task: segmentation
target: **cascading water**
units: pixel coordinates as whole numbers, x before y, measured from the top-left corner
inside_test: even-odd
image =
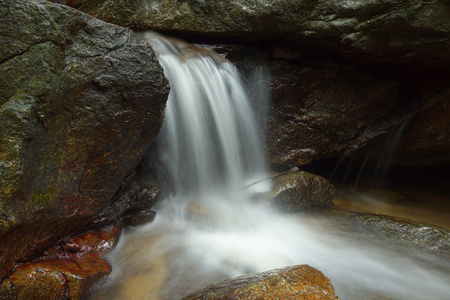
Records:
[[[157,52],[161,63],[172,86],[163,127],[159,139],[159,158],[172,176],[175,192],[159,203],[157,217],[153,223],[124,233],[113,257],[113,273],[90,298],[95,299],[178,299],[213,282],[251,272],[259,272],[295,264],[308,264],[319,269],[331,279],[341,299],[449,299],[448,285],[450,275],[445,270],[449,265],[447,260],[439,260],[440,268],[431,269],[421,266],[429,257],[421,256],[418,262],[407,257],[408,253],[399,254],[397,249],[385,244],[378,244],[349,227],[340,217],[283,215],[257,205],[252,199],[253,194],[270,190],[270,183],[267,179],[248,188],[243,187],[267,176],[257,123],[246,91],[241,82],[234,66],[216,54],[149,32],[146,37]]]
[[[164,124],[158,142],[162,144],[161,154],[164,165],[169,169],[175,184],[176,191],[186,196],[199,197],[196,201],[222,194],[234,193],[231,200],[237,204],[242,200],[241,189],[251,178],[258,178],[266,174],[262,149],[259,140],[259,135],[252,109],[236,69],[229,63],[212,52],[191,50],[196,57],[189,57],[190,52],[180,54],[179,49],[153,34],[147,34],[159,55],[160,62],[163,67],[172,87],[167,106]]]

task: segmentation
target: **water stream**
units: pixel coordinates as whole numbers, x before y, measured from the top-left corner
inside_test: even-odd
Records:
[[[262,178],[268,177],[257,122],[247,93],[253,89],[242,84],[237,70],[233,65],[214,54],[149,32],[146,36],[158,53],[159,59],[172,86],[164,123],[159,139],[159,159],[170,174],[176,191],[159,203],[156,209],[158,214],[154,222],[138,228],[125,230],[117,248],[111,257],[113,273],[93,289],[90,299],[178,299],[191,292],[223,279],[231,278],[250,272],[257,272],[297,264],[308,264],[320,270],[331,279],[341,299],[450,299],[448,260],[410,252],[406,249],[400,250],[397,245],[371,238],[365,233],[355,229],[339,214],[284,215],[253,203],[252,198],[255,194],[271,189],[270,181],[263,181],[248,188],[242,188]]]

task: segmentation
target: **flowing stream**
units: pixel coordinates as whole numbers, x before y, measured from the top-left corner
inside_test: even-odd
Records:
[[[90,299],[179,299],[191,292],[223,279],[231,278],[250,272],[257,272],[297,264],[307,264],[320,270],[331,279],[341,299],[450,299],[449,283],[450,279],[448,260],[398,248],[398,245],[375,239],[353,228],[342,216],[332,214],[284,215],[252,202],[256,194],[270,190],[271,182],[266,180],[245,189],[248,184],[269,176],[265,164],[263,149],[254,108],[258,107],[264,112],[265,101],[252,103],[249,93],[252,89],[243,85],[235,67],[217,54],[148,32],[146,37],[155,49],[171,85],[171,89],[162,131],[158,139],[159,159],[172,178],[175,192],[159,203],[155,221],[135,229],[125,230],[117,248],[111,257],[113,273],[93,289]]]

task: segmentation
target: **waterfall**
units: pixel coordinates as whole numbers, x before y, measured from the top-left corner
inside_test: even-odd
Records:
[[[230,217],[221,205],[222,201],[231,202],[235,210],[249,200],[249,193],[263,186],[262,184],[250,191],[243,190],[245,186],[267,176],[263,148],[260,141],[260,133],[247,90],[243,84],[238,71],[231,63],[212,51],[196,47],[174,39],[167,39],[154,32],[148,32],[143,35],[152,45],[158,55],[160,62],[171,85],[171,90],[167,104],[163,126],[157,140],[159,159],[171,175],[177,197],[177,201],[187,205],[193,203],[213,214],[218,210],[215,220]],[[263,107],[267,103],[257,103]]]
[[[99,289],[100,296],[94,294],[93,299],[178,299],[209,284],[251,272],[260,272],[296,264],[307,264],[320,270],[331,279],[341,299],[448,299],[448,278],[439,270],[428,270],[393,246],[380,243],[366,233],[357,231],[343,218],[317,215],[287,215],[275,212],[254,201],[253,195],[270,190],[270,181],[259,179],[268,178],[258,128],[258,119],[252,108],[257,107],[260,112],[265,112],[266,97],[261,82],[262,72],[256,71],[252,79],[253,87],[244,87],[235,67],[229,62],[208,50],[197,48],[174,39],[165,38],[153,33],[145,33],[145,38],[150,41],[157,54],[171,85],[163,127],[157,141],[158,157],[171,176],[175,191],[156,206],[157,216],[154,222],[132,230],[125,230],[111,260],[113,265],[113,272]],[[251,103],[254,95],[262,99],[262,103]],[[248,189],[244,187],[258,181]],[[446,262],[441,269],[449,267]]]

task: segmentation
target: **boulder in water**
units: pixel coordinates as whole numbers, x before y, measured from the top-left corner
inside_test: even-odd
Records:
[[[301,212],[317,208],[324,208],[332,206],[332,198],[335,192],[334,186],[327,180],[322,177],[301,171],[299,172],[290,172],[274,177],[274,186],[267,201],[271,205],[288,212]]]
[[[366,228],[372,231],[394,240],[409,244],[414,247],[428,251],[432,253],[441,254],[448,256],[450,256],[450,233],[449,231],[434,225],[414,222],[410,220],[402,218],[390,216],[374,214],[354,213],[353,218],[357,220]]]
[[[224,281],[211,285],[200,291],[191,294],[182,299],[186,300],[203,299],[203,300],[214,299],[292,299],[315,300],[335,300],[339,299],[330,280],[326,277],[318,270],[307,265],[298,265],[269,271],[261,273],[245,275],[234,279]]]
[[[69,7],[40,0],[2,0],[0,4],[1,25],[0,32],[0,250],[0,278],[4,277],[18,261],[23,262],[34,258],[44,250],[55,245],[61,238],[91,229],[99,216],[106,216],[109,222],[121,216],[111,214],[109,208],[111,200],[127,176],[131,174],[160,128],[168,92],[168,83],[150,45],[135,35],[131,30],[101,21]]]

